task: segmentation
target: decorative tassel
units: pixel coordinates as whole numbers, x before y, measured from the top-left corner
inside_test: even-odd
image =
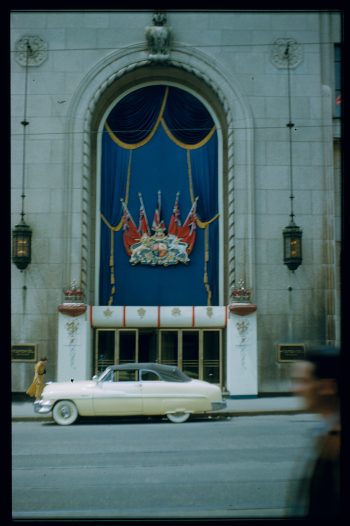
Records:
[[[108,306],[113,304],[113,297],[115,293],[115,283],[114,262],[114,232],[112,228],[110,231],[111,235],[110,244],[110,256],[109,260],[110,272],[111,294],[108,302]]]
[[[207,306],[211,306],[211,299],[212,295],[210,287],[207,269],[208,268],[209,254],[209,229],[207,225],[205,228],[204,237],[205,241],[204,254],[204,277],[203,279],[204,283],[207,293]]]

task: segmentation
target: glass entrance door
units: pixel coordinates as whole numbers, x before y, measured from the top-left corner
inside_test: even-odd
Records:
[[[98,374],[105,370],[105,368],[115,363],[116,336],[116,330],[97,329],[95,336],[95,374]]]
[[[126,330],[122,329],[118,330],[114,329],[97,329],[95,335],[95,364],[94,366],[95,374],[99,374],[101,372],[107,367],[114,364],[119,364],[139,361],[138,360],[138,329]]]
[[[159,361],[164,364],[178,366],[179,364],[179,336],[177,330],[160,330],[159,347]]]
[[[182,331],[182,371],[190,377],[196,379],[200,378],[200,365],[199,360],[200,354],[199,337],[200,333],[197,329],[196,331]]]
[[[177,366],[192,378],[200,379],[223,386],[222,329],[195,329],[191,330],[177,329],[97,329],[95,340],[95,374],[102,372],[108,365],[139,362],[155,362]]]
[[[120,364],[127,363],[133,363],[139,361],[138,356],[138,330],[118,330],[117,333],[120,338],[117,338],[118,344],[117,350],[116,363]]]
[[[211,383],[222,384],[221,363],[222,362],[221,357],[221,338],[222,334],[221,331],[213,330],[205,330],[202,334],[203,339],[202,344],[202,359],[201,363],[202,371],[202,379]]]
[[[158,347],[157,343],[158,335],[158,331],[154,329],[141,330],[140,328],[139,332],[138,345],[138,362],[158,362]]]

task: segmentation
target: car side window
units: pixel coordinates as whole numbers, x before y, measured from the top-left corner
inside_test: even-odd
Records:
[[[116,382],[122,382],[129,381],[127,382],[133,381],[137,381],[137,370],[117,370],[115,371],[114,380]]]
[[[152,371],[142,370],[141,373],[141,380],[144,381],[160,381],[160,378],[158,374]]]

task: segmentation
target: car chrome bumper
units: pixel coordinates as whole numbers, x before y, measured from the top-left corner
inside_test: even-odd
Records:
[[[212,409],[212,411],[216,411],[224,409],[228,406],[227,405],[226,401],[222,401],[218,402],[213,402],[211,403]]]
[[[49,400],[38,400],[34,402],[34,411],[35,413],[44,414],[49,413],[52,409],[53,403]]]

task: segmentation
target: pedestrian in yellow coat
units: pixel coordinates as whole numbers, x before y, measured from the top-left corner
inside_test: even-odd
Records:
[[[46,372],[46,365],[48,361],[46,357],[42,357],[35,365],[35,371],[34,378],[32,383],[29,387],[26,392],[29,396],[33,397],[37,400],[39,400],[45,385],[44,380],[44,376]]]

